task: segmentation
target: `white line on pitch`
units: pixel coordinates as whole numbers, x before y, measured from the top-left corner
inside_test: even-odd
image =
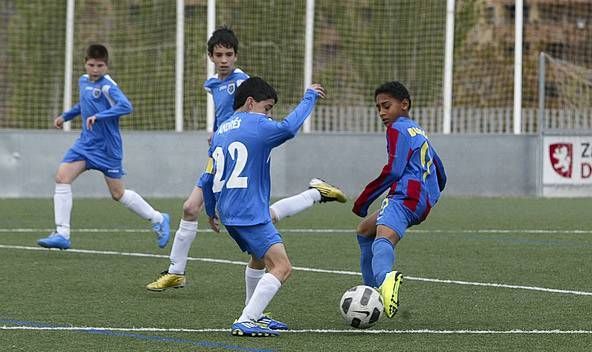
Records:
[[[558,289],[528,286],[493,283],[485,283],[454,280],[449,280],[424,278],[409,276],[405,276],[405,280],[428,282],[463,285],[516,289],[546,292],[550,293],[569,294],[585,296],[592,296],[592,292],[569,290]],[[65,253],[81,253],[88,254],[111,255],[137,257],[160,258],[168,258],[167,255],[144,253],[109,251],[88,250],[82,249],[68,249]],[[361,273],[352,271],[331,270],[314,268],[300,267],[294,266],[293,269],[298,271],[313,272],[344,275],[361,276]],[[206,258],[200,258],[188,257],[188,261],[196,261],[217,263],[239,265],[245,265],[248,263],[241,261],[235,261],[222,259]],[[12,245],[0,245],[0,248],[11,249],[17,249],[39,251],[48,251],[48,249],[39,247],[20,246]]]
[[[556,234],[592,234],[592,229],[556,230],[532,229],[454,229],[450,230],[436,229],[412,229],[407,232],[416,233],[428,233],[463,234]],[[80,233],[125,233],[152,232],[151,229],[115,228],[79,228],[72,231]],[[355,229],[315,229],[281,228],[280,226],[279,231],[283,233],[354,233]],[[45,228],[17,228],[13,229],[7,228],[0,228],[0,233],[39,233],[43,234],[52,232],[55,229]],[[199,229],[199,232],[214,232],[210,229]]]
[[[524,330],[520,329],[504,330],[439,330],[423,329],[401,330],[365,330],[343,329],[300,329],[283,331],[281,333],[329,333],[362,334],[592,334],[591,330],[560,330],[556,329],[550,330]],[[45,331],[109,331],[132,332],[183,332],[198,333],[221,332],[228,332],[229,328],[208,328],[202,329],[180,328],[120,328],[98,327],[40,327],[18,326],[5,326],[0,326],[0,330],[22,330]]]

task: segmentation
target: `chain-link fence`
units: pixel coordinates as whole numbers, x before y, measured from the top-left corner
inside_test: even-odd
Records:
[[[314,2],[312,48],[312,81],[324,83],[330,97],[318,106],[311,121],[311,131],[332,132],[375,132],[384,130],[374,111],[373,92],[375,87],[386,80],[401,80],[412,92],[412,115],[430,132],[443,132],[445,53],[447,14],[445,0],[347,0],[339,1],[318,0]],[[176,54],[183,49],[182,121],[184,130],[206,129],[206,93],[201,87],[207,75],[206,44],[209,0],[76,0],[74,10],[72,101],[78,101],[77,80],[83,70],[84,48],[91,43],[104,43],[110,50],[110,72],[135,106],[134,114],[120,120],[123,129],[144,130],[175,130]],[[52,118],[63,110],[67,19],[67,0],[5,0],[0,3],[0,128],[51,129]],[[451,133],[513,133],[514,71],[516,0],[456,0],[454,10],[454,41],[452,99],[450,129]],[[287,1],[228,0],[215,2],[216,25],[226,24],[234,29],[240,41],[238,66],[250,74],[262,76],[276,87],[281,98],[273,113],[280,118],[299,101],[305,81],[305,29],[307,0]],[[585,0],[529,0],[523,6],[522,87],[521,131],[528,134],[538,132],[537,56],[541,50],[576,67],[592,68],[592,2]],[[569,78],[556,76],[547,80],[546,98],[555,105],[548,108],[562,110],[561,103],[555,97]],[[175,42],[178,25],[176,13],[179,2],[183,4],[184,15],[180,21],[185,35],[181,49]],[[589,120],[590,107],[582,101],[573,117]]]

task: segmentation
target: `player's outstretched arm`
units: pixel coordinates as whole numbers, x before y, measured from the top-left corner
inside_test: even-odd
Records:
[[[447,178],[445,170],[442,162],[440,158],[436,152],[434,150],[433,158],[435,167],[440,191],[443,191],[445,187],[447,180]]]
[[[324,87],[322,87],[322,85],[318,83],[313,83],[308,89],[314,90],[318,95],[321,98],[325,99],[326,97],[326,91]]]
[[[320,84],[312,84],[306,91],[300,103],[283,120],[279,122],[271,120],[262,120],[262,123],[259,125],[267,143],[273,148],[281,144],[287,140],[294,137],[304,122],[310,115],[319,97],[323,98],[327,96],[325,90]]]
[[[113,118],[118,118],[133,113],[133,107],[131,103],[125,94],[121,90],[118,86],[113,85],[108,88],[108,93],[111,99],[116,103],[108,109],[100,112],[95,115],[98,120]]]
[[[55,116],[53,123],[54,127],[57,129],[62,129],[63,127],[64,122],[65,122],[63,117],[64,116],[60,115],[56,117]]]
[[[379,176],[367,185],[363,191],[358,197],[355,202],[352,210],[357,216],[365,217],[369,207],[372,203],[376,199],[396,182],[400,179],[407,165],[407,155],[410,149],[410,142],[408,137],[396,129],[389,127],[387,130],[387,141],[388,159],[387,163],[383,168]]]
[[[79,103],[77,103],[69,110],[64,112],[60,115],[54,118],[54,127],[58,128],[59,129],[63,128],[63,123],[69,121],[73,119],[77,116],[81,114],[81,108]]]
[[[88,130],[92,130],[92,126],[95,124],[97,117],[95,115],[88,117],[86,120],[86,126]]]

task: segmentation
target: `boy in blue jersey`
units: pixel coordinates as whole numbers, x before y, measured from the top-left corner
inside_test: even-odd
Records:
[[[245,307],[240,317],[232,324],[231,331],[234,336],[276,336],[279,329],[287,329],[287,325],[270,319],[262,313],[291,273],[291,265],[283,244],[281,236],[275,228],[269,211],[270,189],[270,154],[272,149],[294,137],[314,107],[318,97],[326,97],[322,85],[313,84],[306,92],[301,102],[286,118],[279,122],[272,120],[269,116],[271,110],[277,101],[277,95],[274,89],[261,78],[253,77],[245,81],[237,90],[234,105],[236,112],[220,126],[213,136],[209,151],[210,161],[204,181],[204,193],[206,210],[212,230],[219,232],[218,218],[241,249],[250,254],[249,267],[268,269],[257,282],[251,296],[246,301]],[[278,322],[281,326],[274,327]]]
[[[411,100],[408,90],[398,81],[384,83],[375,90],[375,101],[379,116],[386,128],[387,148],[387,163],[377,178],[368,184],[355,202],[353,211],[357,216],[365,217],[372,202],[388,189],[389,191],[382,203],[381,208],[363,220],[357,227],[358,239],[361,252],[360,262],[364,285],[378,287],[384,303],[387,317],[392,318],[398,310],[399,301],[398,296],[399,288],[402,281],[402,273],[392,270],[395,262],[395,246],[405,234],[406,229],[423,221],[437,202],[446,184],[446,174],[441,160],[421,127],[408,116],[411,105]]]
[[[215,133],[221,124],[233,115],[234,111],[233,105],[236,90],[249,76],[240,69],[235,67],[238,51],[238,40],[233,31],[225,26],[214,31],[207,44],[209,58],[215,65],[216,74],[208,78],[204,83],[204,88],[213,98],[215,110],[215,119],[213,128]],[[203,175],[198,180],[192,192],[183,205],[183,216],[174,238],[170,256],[170,264],[168,270],[162,272],[159,278],[145,287],[149,290],[159,292],[169,288],[180,288],[185,286],[186,282],[185,272],[188,255],[191,245],[196,237],[198,224],[197,220],[203,206]],[[302,211],[319,202],[334,201],[345,202],[346,198],[341,190],[319,179],[312,179],[309,185],[309,189],[294,196],[280,200],[272,205],[269,210],[274,222]],[[265,274],[265,268],[254,268],[247,266],[245,270],[246,291],[247,301],[258,280]]]
[[[55,176],[54,210],[56,230],[47,237],[37,241],[40,247],[66,249],[71,247],[70,234],[70,218],[72,206],[72,197],[71,184],[81,174],[90,169],[97,170],[103,173],[112,198],[125,206],[143,218],[152,222],[152,227],[157,237],[157,243],[160,248],[165,247],[169,239],[169,215],[155,210],[136,192],[126,189],[122,180],[124,173],[122,162],[123,152],[122,142],[119,130],[119,118],[132,112],[132,106],[128,99],[118,86],[107,73],[108,69],[108,51],[103,45],[95,44],[89,46],[86,52],[85,63],[86,74],[82,75],[79,80],[80,101],[69,110],[56,117],[53,124],[57,128],[62,128],[65,121],[70,121],[80,114],[83,121],[80,136],[66,153]]]

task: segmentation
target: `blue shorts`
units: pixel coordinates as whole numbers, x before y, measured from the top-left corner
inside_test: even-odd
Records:
[[[417,216],[405,206],[404,206],[402,201],[395,200],[387,197],[383,200],[376,224],[385,226],[395,231],[400,238],[403,238],[407,229],[413,225],[417,224],[420,222]]]
[[[70,148],[66,153],[62,161],[66,163],[70,163],[78,161],[85,161],[86,165],[86,169],[90,169],[97,170],[101,172],[107,177],[115,179],[121,179],[125,173],[122,163],[121,159],[113,159],[104,157],[100,159],[87,154],[83,154]]]
[[[249,226],[225,226],[227,230],[244,253],[246,250],[246,252],[258,259],[262,259],[271,246],[278,243],[283,243],[281,236],[271,221],[267,223]]]

